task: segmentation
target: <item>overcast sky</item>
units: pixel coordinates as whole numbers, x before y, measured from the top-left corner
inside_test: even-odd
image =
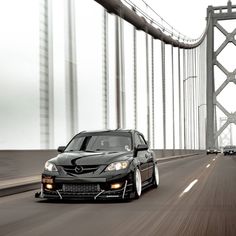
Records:
[[[209,5],[218,6],[223,6],[227,5],[228,0],[187,0],[169,1],[147,0],[146,2],[151,6],[171,25],[182,33],[190,37],[194,38],[198,38],[204,30],[206,23],[205,19],[207,12],[207,8]],[[236,1],[232,1],[232,4],[236,4]]]

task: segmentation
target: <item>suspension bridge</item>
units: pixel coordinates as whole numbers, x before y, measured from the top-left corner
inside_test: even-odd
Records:
[[[55,2],[48,0],[40,0],[38,30],[38,54],[37,67],[38,77],[36,88],[39,92],[35,95],[34,124],[29,117],[24,116],[24,122],[31,125],[32,137],[20,129],[15,131],[17,136],[11,138],[8,134],[11,123],[5,123],[9,130],[4,133],[5,140],[0,146],[0,235],[47,235],[52,234],[65,235],[225,235],[236,235],[235,220],[236,193],[235,187],[236,173],[235,156],[224,157],[221,153],[214,155],[206,155],[206,149],[220,150],[226,145],[232,145],[235,139],[233,127],[236,122],[236,111],[228,106],[235,95],[227,89],[236,85],[236,65],[229,66],[224,63],[228,58],[234,58],[233,49],[236,45],[236,29],[227,27],[227,23],[236,21],[236,6],[229,0],[225,6],[207,6],[206,25],[198,39],[193,39],[183,34],[162,18],[156,10],[145,1],[117,0],[96,0],[87,2],[66,0],[60,10]],[[159,163],[160,175],[160,185],[157,190],[145,191],[139,200],[125,203],[61,202],[38,201],[33,198],[34,190],[39,187],[40,177],[44,162],[57,154],[56,147],[67,142],[80,131],[94,129],[135,129],[141,131],[156,154]],[[60,21],[63,15],[64,31],[54,24]],[[2,110],[6,121],[12,119]],[[33,102],[33,97],[27,96],[27,103]],[[87,21],[86,14],[91,14],[91,22]],[[57,18],[55,8],[61,14]],[[224,52],[230,48],[225,58]],[[222,94],[227,95],[225,100]],[[0,126],[4,126],[4,120]]]

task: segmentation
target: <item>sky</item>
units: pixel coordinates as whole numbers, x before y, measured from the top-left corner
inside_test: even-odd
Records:
[[[39,13],[38,8],[39,4],[39,0],[0,0],[0,35],[1,33],[0,45],[0,149],[21,149],[28,148],[30,149],[39,148],[39,102],[38,98],[39,94],[39,72],[38,66],[39,60],[38,56],[39,50]],[[84,94],[95,95],[101,98],[101,77],[97,76],[101,73],[101,53],[102,47],[101,10],[97,3],[92,0],[76,0],[76,5],[77,13],[76,19],[78,27],[77,35],[79,39],[77,43],[78,51],[78,55],[84,54],[90,55],[90,57],[82,57],[78,56],[78,63],[83,65],[78,67],[79,76],[84,79],[80,81],[79,94]],[[146,0],[149,5],[163,18],[176,29],[182,33],[192,38],[198,38],[202,33],[206,25],[206,10],[208,5],[218,6],[227,4],[227,1],[219,0],[188,0],[168,1]],[[64,88],[64,39],[63,0],[53,0],[54,21],[53,19],[55,39],[54,37],[54,75],[56,80],[55,87],[55,114],[58,118],[55,122],[55,127],[56,145],[64,145],[66,141],[64,137],[66,132],[65,125],[66,120],[64,114],[65,94],[62,92]],[[102,113],[101,113],[102,99],[86,99],[87,107],[84,106],[85,100],[80,99],[79,102],[81,117],[81,128],[86,129],[92,129],[101,128]],[[113,25],[110,24],[110,38],[114,33]],[[132,0],[137,4],[143,4],[141,0]],[[145,76],[145,71],[140,71],[141,76]],[[87,89],[90,84],[94,84],[89,91]],[[93,28],[94,34],[89,31],[89,27]],[[110,63],[113,63],[113,55],[111,55]],[[129,61],[132,63],[132,58],[127,56]],[[131,88],[132,84],[127,84],[127,88]],[[93,65],[93,70],[90,70],[90,65]],[[91,78],[97,78],[96,83]],[[85,18],[88,28],[84,23]],[[127,123],[132,123],[131,118]],[[114,71],[111,71],[111,75],[114,75]],[[115,85],[112,81],[110,86]],[[112,106],[111,113],[114,113]],[[84,45],[89,45],[89,47],[84,47]],[[145,86],[145,84],[140,84],[140,86]],[[115,126],[114,121],[111,126]],[[97,116],[96,120],[93,119]]]
[[[181,32],[181,33],[193,38],[197,38],[201,35],[205,28],[206,24],[206,20],[205,20],[207,12],[207,7],[211,5],[214,6],[223,6],[227,5],[228,0],[185,0],[171,1],[167,1],[147,0],[146,2],[155,9],[155,11],[171,25],[176,29]],[[232,4],[236,4],[236,1],[232,1]],[[137,0],[138,3],[141,0]]]

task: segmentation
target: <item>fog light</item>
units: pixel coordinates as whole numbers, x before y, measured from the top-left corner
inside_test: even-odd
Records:
[[[111,184],[111,189],[118,189],[122,187],[122,184],[120,183],[114,183],[116,184]]]
[[[51,184],[46,184],[46,188],[51,190],[52,188],[53,190],[53,185]]]

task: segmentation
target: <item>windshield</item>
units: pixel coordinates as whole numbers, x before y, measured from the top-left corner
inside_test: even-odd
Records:
[[[101,134],[77,136],[70,142],[65,151],[69,152],[70,151],[86,151],[90,152],[103,151],[112,151],[116,152],[131,151],[132,147],[131,142],[131,134],[127,133],[119,134],[112,134],[108,133],[106,134]]]
[[[224,149],[231,149],[236,148],[236,146],[225,146]]]

